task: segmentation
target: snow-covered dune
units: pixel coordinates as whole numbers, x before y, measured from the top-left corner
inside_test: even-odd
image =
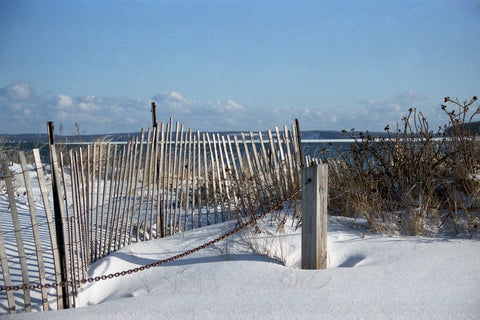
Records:
[[[261,223],[262,234],[245,231],[206,249],[164,265],[126,276],[85,285],[79,292],[78,302],[82,307],[76,309],[5,316],[5,319],[128,319],[134,317],[140,319],[477,319],[480,315],[480,242],[475,239],[404,237],[393,237],[366,232],[361,226],[345,219],[329,218],[328,237],[328,251],[329,267],[325,270],[299,270],[301,233],[288,225],[280,232],[268,223]],[[233,228],[233,223],[224,223],[187,232],[170,237],[132,245],[124,248],[92,265],[88,276],[96,276],[130,269],[166,258],[202,244]]]

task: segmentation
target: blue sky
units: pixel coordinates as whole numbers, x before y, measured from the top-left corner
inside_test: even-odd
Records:
[[[480,48],[480,4],[479,0],[391,1],[272,1],[154,0],[14,1],[0,0],[0,133],[46,132],[46,121],[53,121],[64,128],[66,135],[75,132],[75,122],[88,134],[136,131],[151,125],[150,102],[157,101],[158,120],[165,123],[171,117],[188,128],[213,131],[269,129],[291,123],[298,117],[303,130],[315,129],[336,130],[355,128],[362,130],[380,130],[401,120],[411,106],[423,111],[433,126],[446,123],[440,107],[445,95],[465,100],[479,94]]]

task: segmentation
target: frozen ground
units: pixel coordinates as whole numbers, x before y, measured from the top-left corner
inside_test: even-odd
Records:
[[[329,218],[328,235],[328,269],[311,271],[299,269],[301,232],[288,226],[280,232],[268,223],[261,223],[262,234],[246,231],[218,244],[173,262],[131,275],[86,285],[80,290],[78,301],[82,307],[74,309],[5,316],[1,319],[130,319],[134,317],[141,319],[368,319],[480,319],[480,241],[473,239],[394,237],[363,232],[362,228],[345,219]],[[94,264],[89,275],[96,276],[129,269],[171,256],[204,243],[233,228],[230,222],[175,235],[169,238],[154,240],[126,247]]]
[[[0,318],[7,319],[271,319],[480,319],[480,239],[440,237],[433,238],[413,237],[394,237],[366,232],[360,221],[330,217],[328,223],[328,269],[311,271],[300,270],[301,229],[295,230],[288,222],[283,230],[276,230],[276,225],[264,221],[260,224],[262,232],[255,234],[250,229],[235,235],[211,247],[170,263],[126,276],[84,285],[79,292],[77,303],[81,306],[76,309],[6,315],[4,294],[0,303]],[[88,276],[98,276],[130,269],[166,258],[203,244],[233,228],[235,223],[223,223],[179,234],[172,237],[135,244],[121,249],[91,266]],[[7,251],[15,250],[14,235],[4,222],[9,216],[7,197],[0,192],[0,221],[7,245]],[[18,206],[20,219],[29,219],[26,200],[22,193],[22,186],[18,186]],[[17,267],[12,281],[16,284],[22,281]],[[33,249],[26,235],[27,255],[32,256]],[[45,224],[40,229],[41,237],[49,237]],[[47,271],[52,269],[52,258],[46,255]],[[39,192],[35,189],[35,201],[40,202]],[[33,262],[29,267],[31,274],[35,274]],[[16,292],[17,300],[21,302],[21,292]],[[39,223],[45,223],[39,214]],[[53,298],[50,305],[56,307]]]

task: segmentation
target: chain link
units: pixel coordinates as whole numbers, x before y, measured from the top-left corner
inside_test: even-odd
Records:
[[[72,286],[80,287],[81,284],[90,283],[115,278],[142,271],[174,261],[199,251],[225,239],[226,238],[254,224],[268,214],[276,211],[283,207],[284,204],[297,196],[307,185],[303,185],[289,196],[271,207],[271,208],[260,215],[254,216],[248,221],[238,226],[232,230],[202,245],[168,258],[146,265],[106,275],[92,277],[84,279],[57,283],[56,282],[43,284],[26,284],[11,286],[4,286],[0,287],[0,292],[5,291],[14,291],[30,289],[31,290],[46,288],[52,288]]]
[[[291,200],[301,192],[302,192],[308,184],[308,182],[299,188],[288,197],[274,205],[271,209],[266,211],[260,215],[252,217],[250,220],[228,232],[204,244],[171,257],[146,265],[106,275],[92,277],[84,279],[57,283],[56,282],[43,284],[26,284],[11,286],[4,286],[0,287],[0,292],[5,291],[14,291],[30,289],[31,290],[39,290],[43,288],[53,288],[71,286],[75,286],[79,287],[82,284],[96,282],[128,275],[142,271],[174,261],[199,251],[215,244],[250,226],[267,215],[281,208],[287,202]],[[365,196],[374,200],[379,200],[399,206],[421,208],[429,209],[429,206],[410,203],[386,199],[378,195],[374,195],[363,191],[350,189],[334,183],[328,183],[333,187],[345,192]]]

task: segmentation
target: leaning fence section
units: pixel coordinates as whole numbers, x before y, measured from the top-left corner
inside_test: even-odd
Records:
[[[109,143],[95,143],[60,157],[63,162],[67,157],[69,165],[63,171],[68,171],[71,187],[65,197],[67,216],[72,217],[71,233],[80,246],[81,257],[75,257],[87,264],[131,243],[172,235],[176,233],[228,220],[240,214],[247,214],[244,209],[266,208],[300,184],[299,139],[285,126],[282,132],[276,127],[275,131],[241,133],[233,135],[222,135],[218,133],[203,133],[184,130],[183,126],[170,122],[152,130],[142,131],[139,137],[133,138],[124,145]]]
[[[0,292],[0,313],[14,313],[18,311],[47,310],[52,307],[60,309],[63,305],[63,288],[58,287],[51,290],[43,286],[47,283],[57,283],[61,281],[62,271],[59,264],[58,250],[54,225],[55,221],[52,215],[52,203],[49,197],[51,180],[45,178],[45,166],[40,161],[38,150],[34,150],[35,164],[27,164],[25,153],[19,152],[18,156],[20,164],[14,164],[9,162],[4,155],[0,155],[1,161],[0,185],[1,189],[0,198],[4,198],[0,202],[0,250],[1,274],[5,288],[12,288],[18,286],[23,290],[5,290]],[[73,301],[73,295],[66,298]]]
[[[12,170],[12,164],[3,156],[0,197],[8,198],[9,208],[0,208],[0,260],[4,287],[8,288],[21,283],[21,290],[5,290],[0,292],[0,313],[74,307],[78,287],[86,277],[90,263],[132,243],[168,236],[188,230],[267,210],[301,186],[302,151],[297,124],[263,132],[250,132],[225,135],[187,130],[181,125],[171,121],[143,131],[140,135],[123,144],[103,142],[93,143],[62,152],[56,152],[53,136],[50,142],[51,165],[42,164],[37,148],[30,154],[19,153],[20,168]],[[50,281],[55,285],[45,287]],[[31,159],[31,164],[27,164],[27,158]]]

